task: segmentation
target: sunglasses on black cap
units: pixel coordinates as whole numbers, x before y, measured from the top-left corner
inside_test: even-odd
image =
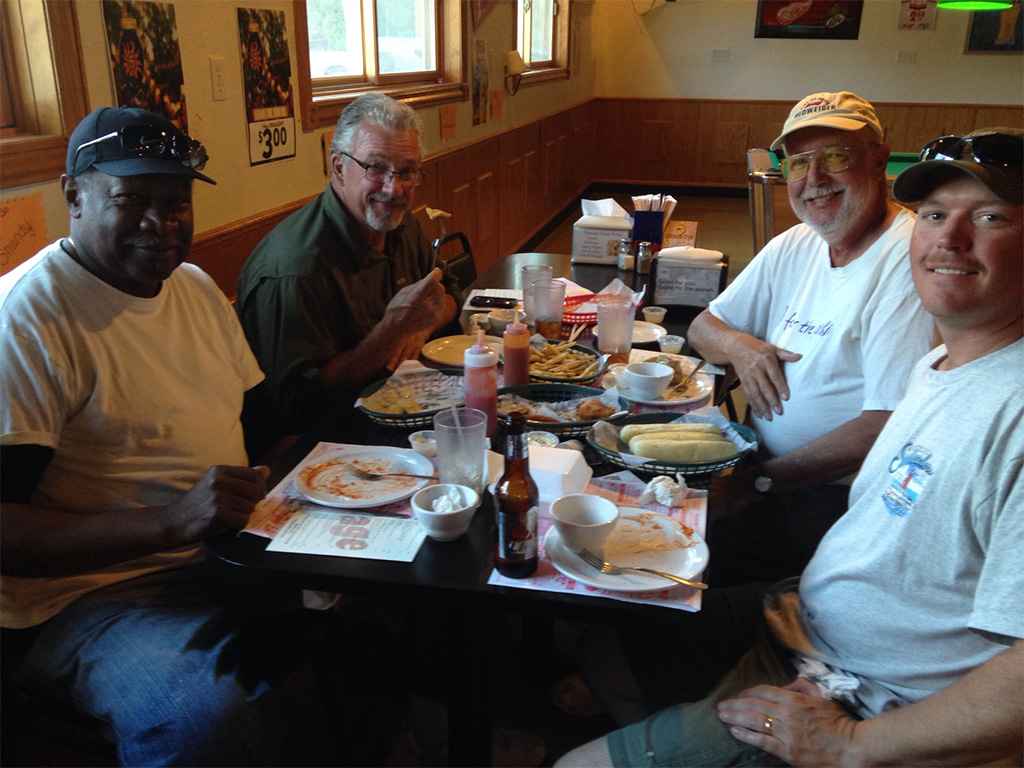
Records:
[[[140,125],[126,125],[116,131],[82,144],[77,148],[72,161],[72,168],[76,168],[79,153],[87,147],[120,138],[121,148],[127,154],[133,156],[174,160],[196,171],[203,170],[208,159],[204,145],[184,134],[165,131],[152,126]]]
[[[976,136],[944,136],[928,142],[922,149],[920,156],[921,161],[934,160],[941,160],[971,162],[1019,172],[1024,162],[1024,138],[1003,133],[993,133]]]

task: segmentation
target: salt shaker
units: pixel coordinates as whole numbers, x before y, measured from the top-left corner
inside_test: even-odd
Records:
[[[651,242],[644,241],[639,243],[636,256],[636,272],[641,275],[646,275],[650,273],[653,255]]]
[[[631,273],[634,269],[634,255],[632,251],[631,242],[629,239],[621,239],[618,253],[618,270]]]

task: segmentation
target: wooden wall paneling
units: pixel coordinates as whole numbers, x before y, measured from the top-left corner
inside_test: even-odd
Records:
[[[532,190],[530,184],[530,158],[536,156],[539,139],[539,126],[535,123],[508,132],[499,138],[499,252],[512,253],[533,231],[533,218],[537,213],[531,205]]]
[[[476,178],[476,217],[477,241],[473,246],[474,258],[479,273],[491,265],[503,254],[499,251],[500,233],[499,213],[500,207],[500,195],[499,168],[481,168]]]
[[[422,166],[426,174],[424,182],[416,189],[412,211],[426,235],[431,241],[441,236],[441,225],[440,220],[431,220],[425,211],[426,207],[447,211],[441,200],[440,190],[439,167],[438,161],[427,161]],[[444,223],[445,233],[451,232],[450,225],[450,220],[446,219]]]
[[[997,107],[978,106],[975,112],[975,125],[973,129],[995,127],[1014,127],[1020,129],[1024,128],[1024,107],[1017,106]]]

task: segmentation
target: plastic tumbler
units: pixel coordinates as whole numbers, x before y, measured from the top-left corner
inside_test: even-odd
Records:
[[[631,300],[625,297],[609,297],[602,299],[597,308],[598,324],[598,348],[601,354],[609,354],[608,364],[628,363],[632,342],[632,336],[635,313],[635,306]]]
[[[434,417],[435,436],[437,447],[437,459],[440,482],[467,486],[482,494],[486,475],[486,449],[487,417],[481,410],[461,407],[456,409],[457,418],[450,407],[439,411]]]
[[[523,309],[525,316],[524,322],[529,326],[534,325],[533,302],[532,286],[535,281],[552,279],[554,270],[552,265],[529,265],[521,267],[521,287],[523,294]]]
[[[561,335],[566,286],[563,281],[552,279],[534,281],[533,286],[533,305],[535,330],[547,339],[559,340]]]

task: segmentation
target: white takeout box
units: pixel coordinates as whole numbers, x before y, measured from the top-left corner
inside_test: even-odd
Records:
[[[585,215],[575,222],[573,232],[572,263],[617,264],[620,241],[631,237],[632,227],[629,219],[621,216]]]
[[[579,451],[531,445],[529,449],[529,460],[530,474],[538,487],[539,501],[550,502],[565,495],[583,493],[594,472]]]

